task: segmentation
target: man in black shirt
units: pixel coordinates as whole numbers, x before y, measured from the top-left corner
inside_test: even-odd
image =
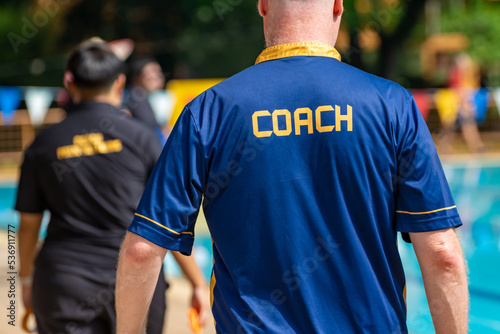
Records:
[[[115,328],[114,291],[116,263],[121,242],[132,219],[149,175],[161,151],[161,146],[154,132],[138,122],[129,118],[118,109],[121,104],[121,95],[125,82],[122,63],[102,40],[91,39],[77,47],[68,60],[65,82],[74,103],[63,121],[41,132],[30,147],[26,150],[19,183],[16,208],[20,212],[19,247],[21,266],[20,274],[23,290],[23,301],[26,307],[33,307],[39,333],[113,333]],[[173,254],[194,286],[193,303],[203,313],[207,311],[206,284],[192,258]],[[148,333],[162,333],[165,310],[165,281],[161,273],[150,310]],[[37,257],[35,250],[44,209],[51,213],[46,238]]]

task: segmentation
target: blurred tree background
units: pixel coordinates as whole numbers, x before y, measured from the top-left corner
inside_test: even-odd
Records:
[[[442,30],[448,32],[462,32],[469,38],[470,46],[468,50],[469,54],[485,68],[494,68],[498,69],[500,58],[500,27],[500,1],[475,1],[466,6],[463,2],[460,6],[450,4],[447,8],[448,10],[442,14]],[[500,84],[497,80],[496,85]]]
[[[182,78],[227,77],[251,65],[264,47],[262,24],[256,8],[256,0],[190,0],[186,1],[160,0],[112,0],[94,1],[72,0],[2,0],[0,7],[0,85],[27,85],[60,86],[66,55],[73,46],[88,37],[99,36],[107,40],[130,38],[136,42],[135,54],[154,56],[158,59],[167,74],[167,79]],[[463,48],[484,68],[488,68],[487,75],[492,83],[497,84],[500,71],[500,29],[500,1],[474,0],[344,0],[345,11],[342,28],[337,45],[343,56],[343,61],[370,72],[395,80],[408,87],[423,87],[444,84],[443,79],[423,75],[423,60],[427,52],[423,46],[433,36],[442,34],[446,45],[448,32],[464,36]],[[448,51],[437,48],[433,57]]]

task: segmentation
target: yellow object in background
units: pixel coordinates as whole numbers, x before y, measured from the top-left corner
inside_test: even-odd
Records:
[[[190,102],[197,96],[206,90],[219,83],[225,79],[217,78],[219,79],[199,79],[177,80],[172,80],[167,83],[167,90],[173,93],[176,101],[169,123],[172,127],[173,126],[184,108],[186,104]]]
[[[434,96],[437,110],[439,116],[443,125],[450,125],[456,121],[457,117],[460,100],[459,96],[455,90],[451,89],[439,89]]]

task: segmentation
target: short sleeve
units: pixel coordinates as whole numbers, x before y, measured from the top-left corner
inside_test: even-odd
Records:
[[[398,165],[396,195],[396,230],[403,232],[424,232],[460,226],[462,224],[442,167],[433,141],[427,126],[412,97],[407,93],[405,110],[400,115],[398,122],[398,144],[397,151]]]
[[[198,128],[194,122],[190,111],[186,108],[179,118],[152,172],[132,223],[129,228],[130,231],[141,236],[162,247],[186,254],[191,254],[194,237],[194,228],[202,198],[205,181],[206,170]]]
[[[36,157],[32,149],[28,148],[25,153],[23,162],[21,168],[20,178],[18,186],[16,203],[15,206],[16,211],[28,213],[42,213],[46,208],[43,193],[40,185],[40,181],[37,177],[37,170]]]

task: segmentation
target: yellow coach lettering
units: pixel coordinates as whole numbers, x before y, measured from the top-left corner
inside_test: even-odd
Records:
[[[73,145],[62,146],[57,148],[57,157],[60,161],[62,159],[77,158],[83,156],[92,156],[98,154],[105,154],[119,152],[122,150],[122,141],[119,139],[104,141],[104,137],[102,133],[90,133],[92,134],[78,135],[73,137]]]
[[[327,111],[334,111],[334,109],[331,105],[327,105],[325,106],[321,106],[316,109],[316,128],[318,132],[332,132],[335,126],[331,125],[332,126],[322,126],[321,121],[321,113]]]
[[[312,108],[304,107],[295,110],[293,118],[294,124],[292,127],[292,119],[290,111],[286,109],[278,109],[271,113],[267,110],[255,111],[252,116],[253,133],[257,138],[270,137],[273,133],[277,136],[289,136],[295,128],[295,135],[300,135],[305,134],[302,127],[307,126],[307,134],[312,134],[314,131]],[[338,132],[342,131],[342,126],[344,126],[344,131],[353,132],[353,123],[352,106],[347,105],[346,112],[347,113],[343,114],[340,106],[335,105],[335,109],[331,104],[318,107],[315,111],[315,123],[317,132],[321,133],[334,131]],[[272,130],[263,131],[259,129],[259,117],[272,117]],[[335,125],[324,125],[322,122],[322,113],[330,111],[335,113]],[[285,128],[279,128],[279,116],[285,117]]]
[[[336,105],[335,108],[335,115],[336,131],[341,131],[341,121],[347,121],[347,131],[351,132],[353,128],[352,121],[352,107],[348,105],[347,106],[347,112],[346,116],[341,114],[341,109],[340,107]]]
[[[92,134],[88,134],[88,138],[87,140],[88,142],[94,144],[92,145],[97,145],[103,142],[104,140],[103,134],[101,133],[90,133]]]
[[[301,134],[301,126],[307,126],[308,131],[308,135],[313,133],[313,129],[312,110],[309,108],[299,108],[295,111],[294,115],[295,129],[296,136]],[[301,119],[300,116],[302,115],[306,115],[306,119]]]
[[[269,137],[274,132],[272,131],[259,131],[258,122],[258,117],[260,117],[271,116],[270,112],[266,110],[261,110],[263,111],[257,111],[252,115],[253,131],[254,135],[259,138],[264,137]]]
[[[291,115],[289,111],[286,109],[282,109],[278,110],[275,110],[272,115],[273,125],[273,132],[278,136],[289,136],[292,131],[291,119]],[[278,120],[278,116],[282,116],[281,115],[285,116],[286,123],[286,127],[283,131],[279,129]]]

